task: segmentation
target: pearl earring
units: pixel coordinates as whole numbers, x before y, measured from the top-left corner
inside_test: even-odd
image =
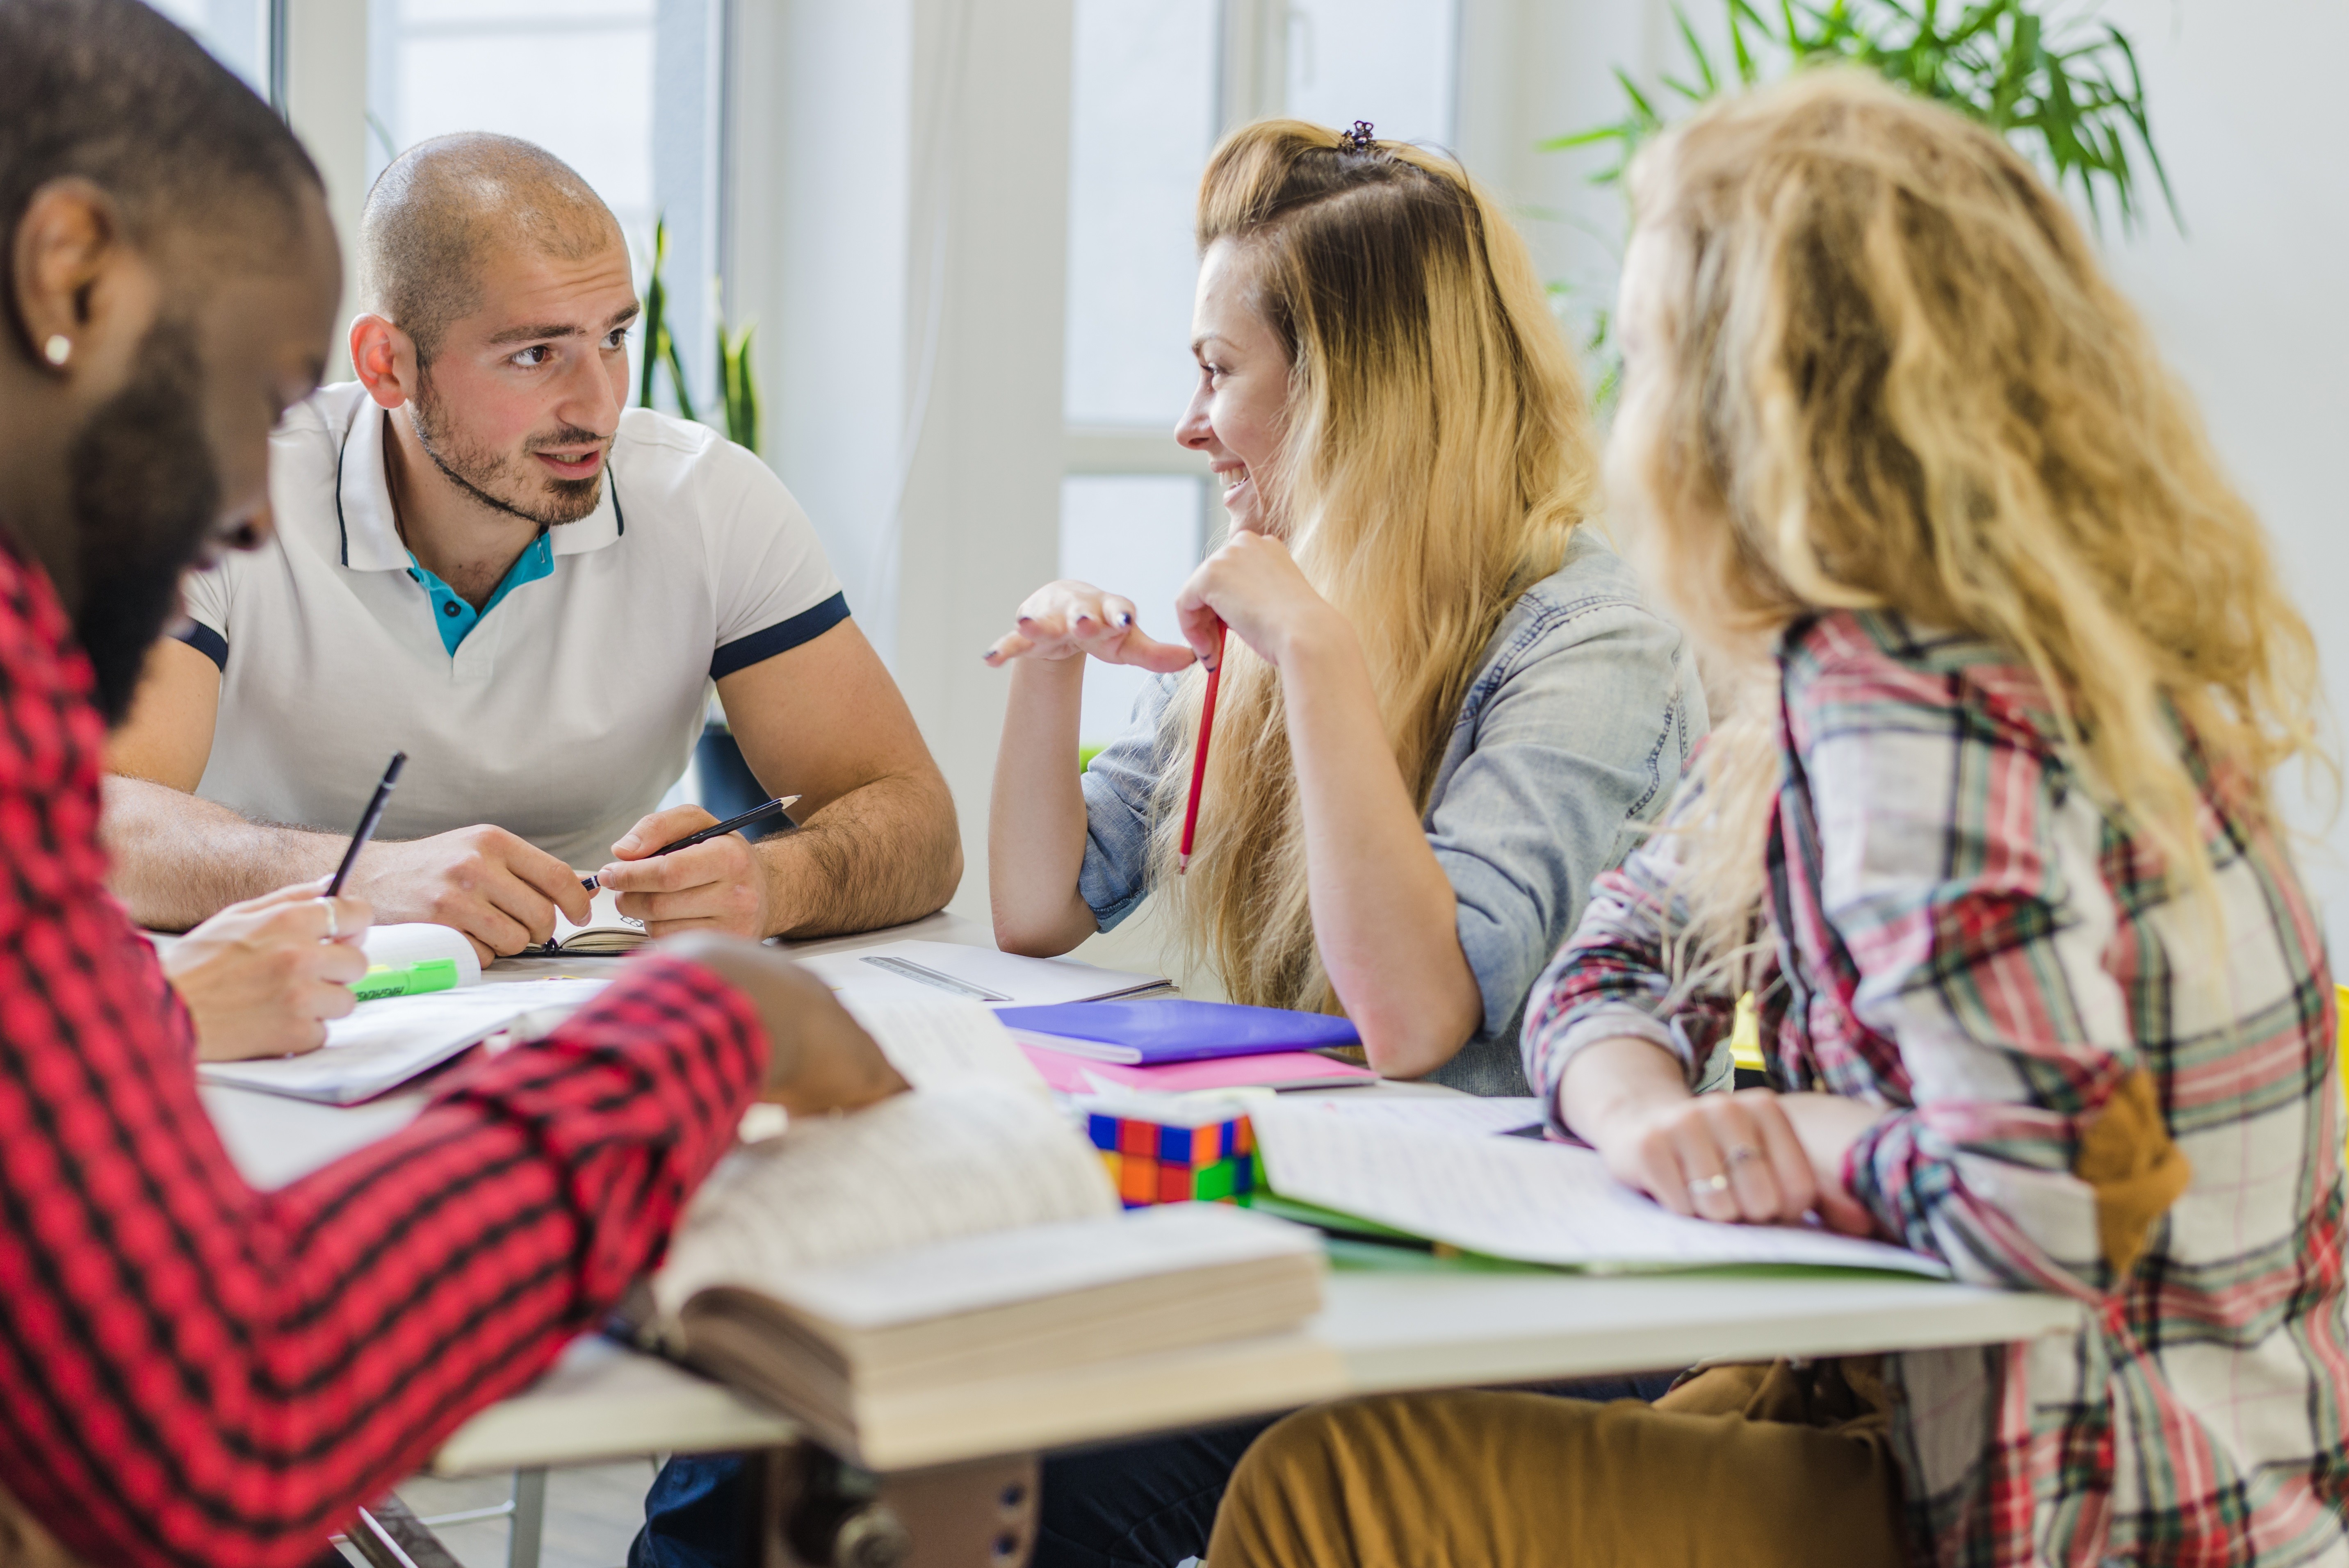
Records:
[[[52,334],[44,344],[44,356],[52,366],[63,366],[68,359],[72,351],[72,343],[64,334]]]

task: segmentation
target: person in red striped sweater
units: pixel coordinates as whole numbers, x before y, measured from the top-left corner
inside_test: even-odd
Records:
[[[6,291],[0,313],[0,1557],[12,1563],[294,1565],[314,1559],[353,1509],[407,1472],[465,1415],[528,1381],[657,1259],[671,1223],[755,1097],[805,1109],[866,1104],[903,1084],[822,985],[774,954],[719,938],[663,946],[564,1027],[463,1077],[404,1131],[274,1192],[252,1191],[233,1168],[197,1098],[191,1018],[104,882],[97,833],[105,727],[127,708],[144,653],[175,611],[181,574],[209,553],[267,536],[264,479],[270,426],[319,380],[341,281],[319,177],[280,119],[180,31],[134,0],[0,0],[0,228]],[[319,911],[322,928],[362,924],[365,907],[343,900]]]

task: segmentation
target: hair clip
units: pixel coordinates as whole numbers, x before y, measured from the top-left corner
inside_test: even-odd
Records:
[[[1373,124],[1366,120],[1356,120],[1350,131],[1340,131],[1340,136],[1348,150],[1359,153],[1365,153],[1372,150],[1374,145]]]

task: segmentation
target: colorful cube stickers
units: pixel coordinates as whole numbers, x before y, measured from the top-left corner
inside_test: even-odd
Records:
[[[1254,1140],[1246,1116],[1236,1116],[1198,1126],[1177,1126],[1095,1112],[1088,1117],[1088,1131],[1124,1205],[1129,1208],[1181,1202],[1232,1202],[1254,1190],[1255,1179]]]

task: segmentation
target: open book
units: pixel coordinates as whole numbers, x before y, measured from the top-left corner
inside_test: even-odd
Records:
[[[1322,1254],[1310,1232],[1226,1206],[1183,1205],[1123,1216],[1095,1153],[1040,1089],[991,1076],[952,1074],[854,1114],[806,1120],[728,1156],[688,1208],[664,1265],[632,1307],[641,1340],[787,1410],[838,1451],[881,1469],[914,1466],[1116,1430],[1116,1413],[1140,1401],[1169,1422],[1278,1408],[1332,1392],[1340,1377],[1334,1357],[1295,1332],[1319,1307]],[[892,1021],[874,1018],[885,1049]]]
[[[1277,1196],[1492,1257],[1599,1272],[1686,1269],[1756,1264],[1837,1267],[1948,1277],[1946,1264],[1904,1248],[1809,1227],[1729,1224],[1678,1216],[1612,1179],[1596,1151],[1558,1142],[1501,1136],[1441,1102],[1347,1100],[1341,1098],[1311,1100],[1263,1099],[1248,1103],[1252,1127],[1266,1179]]]
[[[600,888],[593,896],[589,922],[578,926],[557,912],[554,931],[548,943],[525,950],[532,955],[618,956],[630,953],[649,940],[641,922],[620,914],[616,908],[617,892]]]

